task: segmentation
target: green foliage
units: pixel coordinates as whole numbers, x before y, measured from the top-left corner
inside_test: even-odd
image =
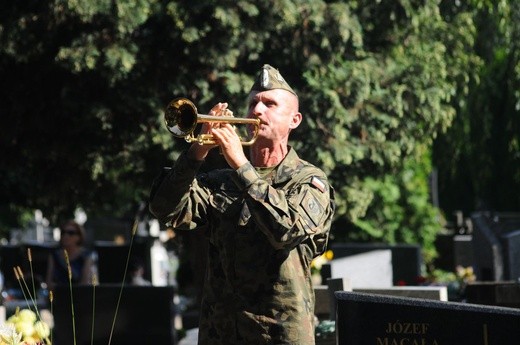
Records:
[[[456,92],[458,85],[455,81],[470,73],[471,64],[458,64],[459,69],[452,68],[450,64],[460,56],[466,55],[465,45],[460,43],[458,47],[448,47],[451,42],[460,39],[462,35],[454,35],[436,7],[431,5],[417,8],[408,7],[406,15],[395,19],[395,25],[388,25],[388,32],[377,29],[378,38],[369,37],[368,41],[385,41],[384,49],[379,46],[372,52],[356,48],[352,53],[356,58],[350,60],[338,55],[328,63],[310,69],[304,74],[308,88],[307,93],[315,95],[306,106],[312,114],[306,121],[312,134],[302,146],[336,181],[342,181],[337,186],[340,195],[338,211],[338,217],[347,216],[355,221],[365,215],[365,210],[370,204],[374,192],[363,181],[367,176],[377,180],[387,174],[402,170],[407,157],[414,157],[418,147],[431,144],[436,135],[450,126],[455,114],[455,109],[452,105],[452,97]],[[462,20],[460,31],[465,23],[468,31],[472,30],[471,22]],[[325,143],[316,149],[315,144],[321,139]],[[398,22],[407,21],[407,25],[397,26]],[[444,38],[449,34],[454,37],[450,40]]]
[[[432,246],[434,235],[441,225],[438,212],[429,203],[426,178],[431,169],[430,150],[434,139],[452,127],[449,156],[443,158],[449,168],[451,158],[461,157],[479,119],[490,140],[501,127],[510,134],[502,144],[511,154],[507,168],[518,165],[518,120],[490,121],[496,107],[486,102],[491,98],[499,104],[501,94],[507,94],[507,115],[519,110],[518,29],[510,18],[518,18],[518,12],[506,1],[473,0],[468,2],[391,0],[302,1],[298,0],[238,1],[193,0],[188,4],[180,0],[158,1],[55,0],[22,2],[4,1],[0,15],[0,67],[2,78],[0,141],[3,157],[0,176],[2,230],[17,223],[18,214],[38,208],[52,221],[69,215],[79,205],[90,215],[131,216],[137,203],[147,198],[149,186],[161,167],[169,164],[187,144],[170,136],[163,126],[163,108],[173,97],[184,96],[193,100],[202,114],[217,101],[227,101],[238,117],[245,112],[245,97],[260,66],[267,62],[277,67],[299,94],[304,123],[293,135],[292,144],[304,158],[324,168],[335,188],[338,206],[334,231],[336,239],[418,242],[424,246],[428,260],[433,257]],[[484,98],[481,93],[497,86],[497,72],[505,79],[509,74],[507,93],[495,92]],[[491,32],[492,42],[486,45],[483,27]],[[486,61],[493,61],[486,73],[482,73]],[[480,147],[474,146],[472,160]]]
[[[519,40],[520,36],[520,6],[517,2],[503,1],[474,1],[477,8],[473,13],[478,29],[475,39],[475,51],[482,62],[476,66],[474,78],[469,80],[467,90],[460,98],[460,107],[456,121],[449,131],[435,142],[434,156],[439,169],[439,178],[445,182],[440,189],[441,203],[447,212],[462,210],[468,213],[476,209],[484,209],[502,211],[514,211],[520,209],[520,197],[516,191],[520,188],[520,148],[518,144],[520,140],[519,100],[520,72]]]
[[[49,1],[34,3],[7,2],[3,6],[0,35],[0,61],[2,72],[2,89],[7,91],[1,96],[2,111],[1,144],[4,155],[2,170],[2,205],[6,205],[3,219],[11,219],[5,226],[16,226],[16,219],[8,214],[40,208],[51,221],[70,216],[76,207],[83,206],[91,215],[104,214],[122,215],[132,208],[132,203],[145,197],[144,184],[153,176],[148,170],[147,155],[160,152],[149,135],[158,124],[149,120],[149,115],[160,112],[155,107],[155,100],[144,92],[143,84],[137,87],[130,86],[140,78],[135,75],[139,41],[134,37],[149,16],[152,2],[147,1],[119,4],[103,1]]]
[[[378,179],[368,177],[363,183],[364,187],[374,195],[374,199],[368,208],[366,216],[353,222],[361,231],[350,235],[352,240],[367,242],[371,241],[389,243],[416,243],[421,245],[425,262],[430,263],[437,255],[434,243],[437,234],[443,225],[440,212],[431,205],[428,182],[428,177],[431,172],[431,162],[430,155],[426,152],[421,152],[415,157],[411,157],[405,160],[403,169],[396,174],[388,174]]]

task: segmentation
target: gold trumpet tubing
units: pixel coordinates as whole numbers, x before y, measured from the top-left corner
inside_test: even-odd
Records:
[[[198,114],[197,117],[197,123],[213,122],[222,123],[246,124],[259,124],[260,120],[258,119],[239,118],[232,116],[219,116],[202,114]]]
[[[255,142],[259,127],[260,121],[259,119],[252,119],[238,118],[231,116],[219,116],[203,114],[197,114],[197,123],[201,124],[206,123],[223,123],[253,125],[254,129],[250,140],[245,141],[240,137],[242,145],[247,146],[251,145]],[[200,134],[196,137],[191,134],[184,138],[188,142],[196,142],[201,145],[216,145],[217,143],[214,138],[211,134]]]
[[[244,139],[239,136],[242,145],[247,146],[252,145],[256,140],[258,133],[258,129],[260,124],[260,120],[256,119],[244,119],[233,117],[218,116],[199,114],[198,117],[197,123],[224,123],[248,125],[253,125],[253,130],[251,133],[251,137],[248,141],[244,141]],[[217,142],[212,134],[206,133],[202,133],[195,137],[192,132],[184,138],[187,142],[191,143],[195,142],[201,145],[217,145]],[[236,129],[236,125],[232,127]]]

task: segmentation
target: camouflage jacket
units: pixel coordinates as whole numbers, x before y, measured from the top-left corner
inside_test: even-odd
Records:
[[[152,190],[150,209],[161,222],[179,229],[205,228],[209,241],[208,263],[202,299],[199,333],[199,344],[286,344],[303,345],[314,344],[314,295],[310,274],[310,261],[326,249],[334,208],[334,193],[321,170],[298,157],[293,148],[272,173],[270,177],[260,178],[253,166],[248,163],[236,170],[226,169],[197,174],[201,163],[187,159],[185,154],[181,155],[173,168],[156,181]]]

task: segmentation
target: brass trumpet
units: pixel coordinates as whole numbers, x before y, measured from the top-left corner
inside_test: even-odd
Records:
[[[242,145],[252,145],[256,140],[260,123],[260,119],[253,119],[237,118],[230,116],[215,116],[203,114],[198,114],[197,109],[193,102],[186,98],[181,97],[173,100],[167,105],[165,112],[165,121],[168,131],[177,137],[183,138],[188,142],[196,142],[202,145],[213,145],[217,144],[213,135],[209,134],[200,134],[194,137],[193,133],[198,123],[221,123],[240,124],[253,125],[252,133],[251,139],[245,141],[241,138]]]

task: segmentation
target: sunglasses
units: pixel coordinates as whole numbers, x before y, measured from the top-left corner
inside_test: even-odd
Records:
[[[66,230],[68,229],[61,231],[62,235],[69,235],[71,236],[78,235],[78,232],[75,230]]]

